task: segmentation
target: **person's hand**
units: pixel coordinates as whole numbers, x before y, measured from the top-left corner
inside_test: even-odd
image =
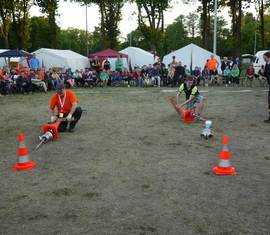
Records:
[[[67,117],[66,118],[67,121],[71,121],[72,119],[72,114],[69,113]]]
[[[176,107],[177,108],[179,109],[183,107],[182,106],[181,104],[177,104]]]
[[[50,122],[53,123],[57,120],[57,117],[55,116],[51,116],[50,118]]]

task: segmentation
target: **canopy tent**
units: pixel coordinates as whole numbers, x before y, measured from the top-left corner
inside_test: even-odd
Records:
[[[143,65],[147,65],[155,63],[154,62],[154,55],[149,52],[146,51],[142,49],[135,47],[128,47],[124,49],[119,52],[126,54],[127,54],[129,59],[129,63],[130,63],[132,68],[134,68],[137,64],[137,66],[142,67]]]
[[[213,56],[213,53],[202,48],[192,43],[182,48],[168,54],[163,58],[163,62],[166,66],[170,64],[172,61],[172,57],[175,56],[176,60],[177,61],[181,61],[183,66],[184,65],[185,65],[193,70],[197,66],[203,69],[206,63],[207,59],[209,59],[212,54]],[[220,68],[221,64],[220,57],[216,54],[215,57],[219,63],[219,67],[218,71],[221,72]]]
[[[0,57],[10,58],[15,57],[32,57],[32,54],[29,53],[25,51],[21,50],[14,49],[16,50],[8,50],[1,53],[0,52]]]
[[[70,68],[73,72],[77,69],[84,69],[89,67],[89,62],[88,58],[70,50],[64,50],[52,49],[42,48],[32,52],[36,54],[36,58],[40,61],[40,65],[46,69],[44,70],[48,70],[50,68],[55,67],[66,68]]]
[[[15,54],[16,53],[20,55],[23,55],[19,52],[17,53],[18,50],[0,49],[0,55],[4,55],[5,56],[0,56],[0,68],[1,68],[7,64],[8,62],[9,61],[13,63],[18,63],[18,62],[22,63],[25,67],[28,67],[28,65],[26,57],[22,56],[14,56]],[[24,51],[20,51],[23,53],[27,53],[27,58],[30,55],[31,57],[32,55],[28,53]],[[8,58],[8,60],[5,59]]]
[[[101,62],[107,58],[118,58],[116,57],[124,58],[128,58],[128,55],[121,53],[120,53],[109,48],[106,49],[102,51],[90,54],[88,57],[91,59],[95,58],[97,56],[100,61]]]
[[[123,60],[123,67],[128,69],[128,63],[127,61],[128,55],[124,54],[125,53],[120,53],[109,48],[102,51],[90,54],[89,57],[91,59],[95,59],[93,58],[98,57],[101,65],[105,59],[108,58],[109,61],[111,66],[111,70],[114,71],[115,69],[115,62],[118,57],[122,58]]]

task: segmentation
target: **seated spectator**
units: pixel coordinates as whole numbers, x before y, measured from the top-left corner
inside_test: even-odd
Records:
[[[64,80],[64,84],[66,84],[70,87],[68,88],[74,88],[76,87],[74,78],[73,78],[71,74],[67,71],[68,72],[62,73],[62,79]]]
[[[108,85],[109,75],[106,71],[105,68],[100,74],[100,78],[102,86],[107,86]]]
[[[229,66],[226,66],[226,68],[224,68],[223,73],[223,83],[227,85],[226,86],[231,83],[231,79],[230,81],[231,77],[231,71]]]
[[[20,75],[18,76],[16,84],[17,90],[20,93],[27,94],[32,93],[32,89],[31,76],[26,76],[28,75],[24,72],[26,71],[22,71]]]
[[[234,85],[236,85],[234,84],[239,85],[239,81],[240,71],[237,65],[238,64],[234,64],[231,70],[231,74],[232,84]]]
[[[41,76],[41,77],[32,70],[30,75],[28,75],[32,77],[31,78],[32,84],[40,89],[42,89],[46,94],[47,90],[47,87],[45,81],[44,83],[44,77]],[[43,80],[41,80],[42,78]]]
[[[119,85],[122,79],[122,76],[120,72],[118,71],[113,71],[111,74],[111,85],[114,86],[115,86]]]
[[[246,85],[250,87],[252,87],[253,82],[254,78],[254,70],[253,65],[250,65],[247,70]]]
[[[203,86],[208,86],[208,85],[210,78],[210,73],[207,66],[205,66],[202,72],[202,74],[201,78],[203,82]]]
[[[78,71],[80,70],[76,70],[73,74],[74,75],[72,75],[77,87],[81,86],[82,87],[83,87],[83,83],[82,74]]]
[[[174,78],[175,68],[175,64],[170,64],[168,70],[168,78],[169,84],[172,84],[173,76]]]
[[[5,89],[4,74],[2,70],[0,68],[0,96],[3,95],[7,94],[6,93]]]

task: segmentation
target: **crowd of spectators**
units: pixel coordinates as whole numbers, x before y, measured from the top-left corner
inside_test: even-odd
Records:
[[[29,67],[25,67],[19,62],[16,67],[12,69],[5,66],[0,70],[0,91],[1,95],[5,95],[13,93],[19,93],[28,94],[38,90],[45,92],[49,90],[54,90],[58,82],[63,82],[68,88],[85,87],[96,87],[117,86],[124,85],[128,87],[133,86],[143,87],[152,86],[169,86],[174,87],[179,86],[184,80],[187,75],[193,75],[196,85],[208,86],[213,85],[238,86],[252,86],[255,79],[254,70],[252,64],[244,71],[241,67],[240,58],[236,58],[234,61],[230,61],[225,57],[220,65],[218,61],[213,55],[206,61],[203,69],[197,66],[191,71],[173,56],[172,61],[167,67],[159,59],[153,64],[145,65],[141,67],[137,66],[133,68],[124,68],[122,58],[117,58],[114,65],[115,69],[112,71],[112,65],[107,57],[101,64],[97,57],[90,61],[90,68],[82,70],[71,71],[70,69],[56,68],[52,68],[46,71],[42,69],[34,54],[32,58],[29,62]],[[266,82],[264,75],[264,65],[259,71],[259,77],[260,85],[264,86]],[[223,74],[218,74],[219,65]]]

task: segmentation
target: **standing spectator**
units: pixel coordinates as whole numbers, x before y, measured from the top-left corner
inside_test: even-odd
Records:
[[[30,68],[30,69],[34,70],[38,70],[40,68],[40,64],[38,59],[36,58],[36,54],[34,53],[32,58],[31,58],[29,62]]]
[[[247,70],[247,74],[246,81],[247,84],[246,85],[250,87],[252,87],[253,82],[254,78],[254,69],[252,65],[250,65]]]
[[[119,72],[122,72],[123,68],[123,61],[121,57],[119,55],[115,62],[115,70]]]
[[[259,78],[260,86],[264,87],[266,84],[267,80],[265,76],[264,77],[265,67],[263,64],[258,72]]]
[[[211,55],[211,56],[207,63],[207,67],[209,71],[210,75],[210,80],[211,78],[210,82],[211,84],[216,82],[216,80],[218,73],[217,75],[217,71],[219,64],[219,63],[215,57],[213,56],[215,55]]]
[[[172,66],[170,65],[177,65],[177,62],[175,56],[172,56],[172,62],[168,65]]]
[[[152,75],[154,79],[155,83],[155,86],[156,84],[159,88],[160,87],[161,75],[161,68],[159,64],[157,63],[155,63],[153,68]]]
[[[91,62],[91,68],[96,71],[96,72],[99,76],[100,70],[100,62],[97,56],[95,56],[95,57]]]
[[[107,57],[103,62],[103,66],[102,66],[105,71],[108,72],[110,71],[111,67],[110,63]]]
[[[270,51],[269,51],[264,54],[264,59],[266,63],[265,65],[264,76],[266,77],[268,84],[269,88],[268,93],[268,115],[269,115],[268,119],[263,122],[270,123]]]
[[[239,85],[239,81],[240,71],[237,65],[238,64],[234,64],[231,70],[232,85],[233,84],[234,86],[234,84]]]
[[[175,67],[175,71],[174,75],[173,82],[172,86],[176,86],[174,85],[178,86],[183,83],[184,77],[186,76],[185,69],[182,65],[183,64],[179,61],[177,65]]]

